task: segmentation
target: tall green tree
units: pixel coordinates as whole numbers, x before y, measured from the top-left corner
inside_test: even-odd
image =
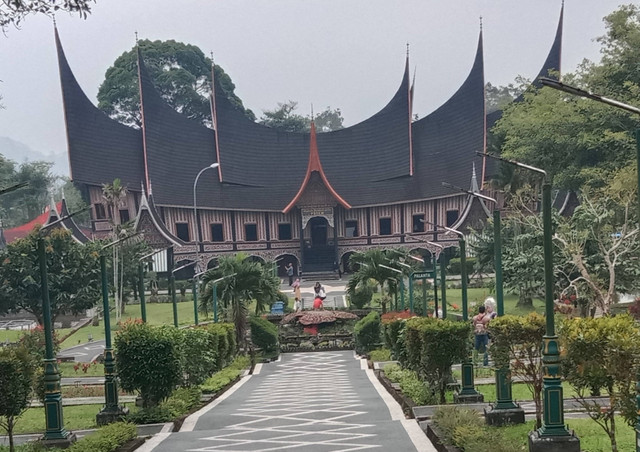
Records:
[[[212,306],[214,286],[213,282],[221,278],[225,278],[217,283],[217,290],[219,306],[221,306],[226,319],[235,325],[237,344],[243,343],[247,329],[247,319],[250,302],[256,298],[256,314],[261,312],[261,307],[274,300],[278,291],[280,280],[270,271],[273,266],[252,260],[246,255],[240,252],[234,256],[226,256],[220,257],[218,267],[208,271],[202,276],[202,287],[201,306]]]
[[[18,347],[12,346],[0,350],[0,386],[2,390],[0,394],[0,425],[7,433],[9,440],[9,451],[14,452],[15,448],[13,435],[16,422],[29,406],[33,389],[36,364],[24,347]]]
[[[553,180],[554,185],[566,188],[579,189],[585,185],[603,186],[612,174],[635,159],[635,139],[633,133],[637,125],[637,118],[622,110],[587,99],[579,98],[548,88],[526,90],[522,102],[510,104],[505,108],[503,117],[491,131],[499,137],[503,155],[545,169]],[[637,63],[640,59],[640,10],[637,5],[625,5],[604,18],[607,33],[598,39],[601,45],[601,62],[584,61],[576,72],[563,74],[563,81],[632,105],[640,105],[640,76],[637,69]]]
[[[201,122],[207,125],[211,125],[211,111],[209,97],[211,82],[211,60],[196,46],[171,40],[163,41],[139,40],[138,45],[151,78],[164,100],[176,110],[190,118]],[[140,105],[137,66],[137,53],[135,48],[122,54],[107,71],[98,93],[98,107],[112,118],[124,124],[137,128],[141,127]],[[251,120],[255,120],[255,116],[251,110],[245,109],[241,101],[234,92],[235,86],[227,73],[216,64],[213,71],[217,81],[231,102]]]
[[[311,125],[311,117],[300,115],[295,112],[298,106],[298,102],[290,100],[283,103],[278,103],[278,107],[271,110],[264,110],[263,115],[258,122],[272,128],[287,132],[309,132]],[[313,117],[317,132],[327,132],[343,128],[343,118],[340,109],[332,109],[328,107]]]
[[[99,243],[78,244],[71,236],[70,232],[62,229],[55,229],[48,232],[45,238],[45,247],[52,322],[62,313],[78,314],[95,306],[100,299],[100,272],[98,263]],[[22,310],[33,314],[39,324],[43,325],[41,282],[37,248],[39,229],[35,230],[25,238],[10,243],[0,256],[0,314]]]

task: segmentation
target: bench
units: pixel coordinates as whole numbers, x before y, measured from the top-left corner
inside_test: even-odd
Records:
[[[280,315],[284,314],[284,303],[280,301],[279,301],[272,303],[271,310],[271,314]]]

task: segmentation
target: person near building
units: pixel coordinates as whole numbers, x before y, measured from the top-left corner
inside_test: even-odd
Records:
[[[289,286],[292,286],[293,282],[294,273],[294,269],[292,263],[290,263],[285,267],[289,281]]]
[[[472,321],[475,339],[475,350],[476,354],[483,353],[483,365],[488,367],[488,354],[487,350],[488,342],[488,331],[487,327],[491,319],[487,313],[484,305],[479,307],[479,313],[473,317]]]

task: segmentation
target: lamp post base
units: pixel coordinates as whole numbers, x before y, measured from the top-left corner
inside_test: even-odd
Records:
[[[456,392],[453,397],[454,403],[458,404],[484,403],[484,395],[478,392],[469,394],[465,394],[462,392]]]
[[[537,430],[535,430],[529,433],[528,440],[529,452],[580,452],[580,439],[571,431],[571,435],[559,436],[541,436]]]
[[[485,420],[488,425],[497,426],[502,426],[512,424],[521,424],[525,422],[525,414],[523,409],[516,404],[514,408],[497,409],[493,404],[489,410],[485,409],[484,412]]]
[[[47,448],[53,448],[66,449],[70,447],[74,443],[77,441],[77,437],[75,433],[71,432],[66,432],[65,430],[66,436],[64,437],[52,439],[47,439],[46,440],[44,436],[40,441],[43,447]]]
[[[120,421],[129,413],[129,408],[119,406],[115,409],[111,409],[103,408],[96,416],[96,422],[98,426],[101,426]]]

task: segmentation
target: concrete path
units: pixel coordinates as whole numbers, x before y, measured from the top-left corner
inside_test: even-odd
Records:
[[[59,352],[57,356],[68,357],[74,357],[75,362],[90,362],[103,353],[105,346],[105,340],[97,340],[95,341],[74,346]],[[80,331],[74,334],[79,334],[82,332]]]
[[[229,391],[187,419],[178,433],[159,433],[140,448],[138,452],[211,451],[265,451],[284,450],[312,452],[352,451],[365,449],[431,452],[435,449],[414,420],[406,420],[398,405],[382,387],[364,361],[355,358],[353,351],[283,354],[278,362],[257,366],[254,375],[245,377]]]

